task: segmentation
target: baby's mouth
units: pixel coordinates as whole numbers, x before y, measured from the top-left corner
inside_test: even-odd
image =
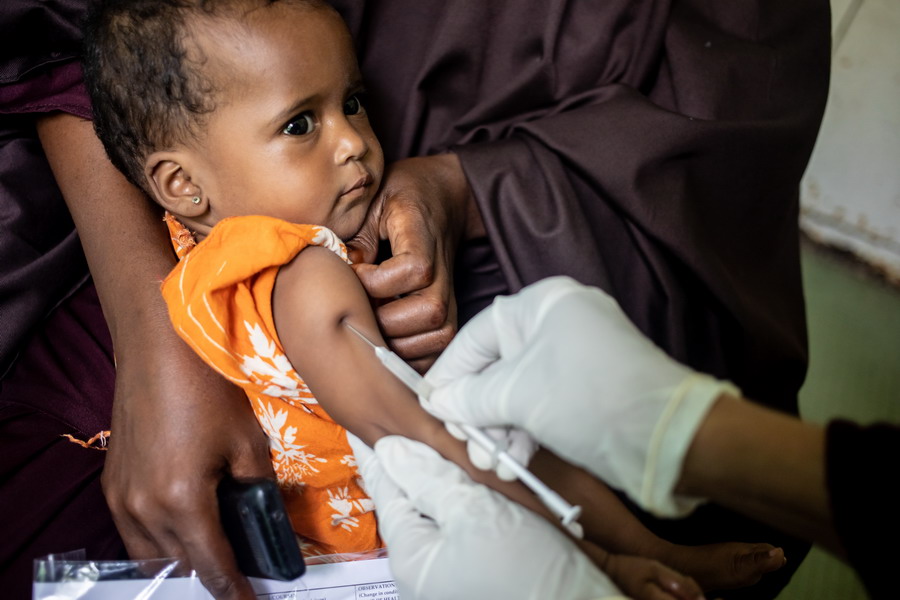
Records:
[[[341,198],[354,198],[364,194],[366,190],[373,182],[373,178],[370,174],[366,173],[343,191],[340,195]]]

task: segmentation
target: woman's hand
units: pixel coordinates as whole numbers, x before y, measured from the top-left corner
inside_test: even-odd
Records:
[[[454,258],[460,239],[484,234],[481,219],[456,154],[443,154],[397,161],[387,168],[380,193],[362,229],[350,243],[356,273],[370,297],[376,300],[376,318],[391,347],[420,371],[426,370],[454,336],[457,328],[456,309],[452,279]],[[374,264],[381,240],[389,240],[392,256],[380,264]]]
[[[246,578],[239,571],[219,521],[216,488],[224,472],[236,477],[273,476],[266,441],[243,394],[207,368],[173,332],[158,284],[176,263],[165,228],[150,201],[112,166],[89,121],[57,112],[38,121],[38,130],[45,153],[77,227],[111,333],[117,359],[117,378],[109,450],[102,482],[111,511],[128,550],[134,558],[176,556],[197,571],[202,582],[218,600],[248,600],[256,598]]]
[[[132,559],[175,556],[197,571],[204,586],[219,600],[251,599],[256,597],[236,565],[234,556],[220,524],[216,490],[221,477],[229,471],[235,478],[274,477],[266,440],[243,393],[206,367],[176,335],[166,319],[145,336],[135,335],[132,348],[118,347],[116,394],[108,455],[102,477],[103,489],[117,526]]]

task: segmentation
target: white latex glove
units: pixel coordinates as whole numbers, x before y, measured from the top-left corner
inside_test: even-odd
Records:
[[[532,457],[540,446],[526,431],[509,426],[505,427],[487,427],[482,430],[496,442],[498,451],[504,451],[523,465],[528,465]],[[462,441],[466,441],[468,454],[473,465],[482,470],[494,470],[500,479],[510,481],[517,479],[517,475],[505,464],[497,461],[496,454],[489,452],[477,443],[469,438],[460,427],[452,423],[445,423],[446,428],[453,436]]]
[[[348,434],[367,491],[375,503],[380,532],[387,545],[391,569],[403,600],[483,599],[488,600],[563,600],[624,599],[616,587],[570,540],[540,517],[488,488],[474,482],[457,466],[445,460],[428,446],[399,436],[384,437],[376,443],[374,452],[352,434]]]
[[[694,509],[700,500],[673,496],[686,452],[696,432],[715,400],[723,393],[741,396],[736,386],[698,373],[672,360],[637,330],[610,296],[598,289],[584,286],[566,277],[554,277],[537,283],[512,296],[499,298],[464,327],[425,377],[436,389],[422,405],[442,420],[481,427],[512,425],[528,432],[542,445],[625,492],[644,509],[659,516],[682,516]]]

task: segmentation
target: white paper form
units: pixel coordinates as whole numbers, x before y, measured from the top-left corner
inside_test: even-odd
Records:
[[[308,566],[305,575],[295,582],[284,582],[251,578],[251,582],[259,600],[400,600],[386,558],[368,560]],[[34,583],[34,598],[48,600],[213,600],[211,596],[196,577],[149,580],[49,583]]]
[[[306,587],[306,592],[301,588],[295,596],[290,595],[293,588],[290,582],[250,579],[260,600],[398,600],[399,596],[388,566],[388,558],[308,566],[305,574],[300,580]]]

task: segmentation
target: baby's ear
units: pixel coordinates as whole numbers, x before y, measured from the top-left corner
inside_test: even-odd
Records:
[[[165,151],[152,153],[145,162],[145,175],[148,181],[150,189],[158,203],[171,213],[177,216],[192,218],[200,217],[209,210],[208,200],[203,194],[201,188],[192,181],[188,169],[182,166],[184,157],[179,152]]]

